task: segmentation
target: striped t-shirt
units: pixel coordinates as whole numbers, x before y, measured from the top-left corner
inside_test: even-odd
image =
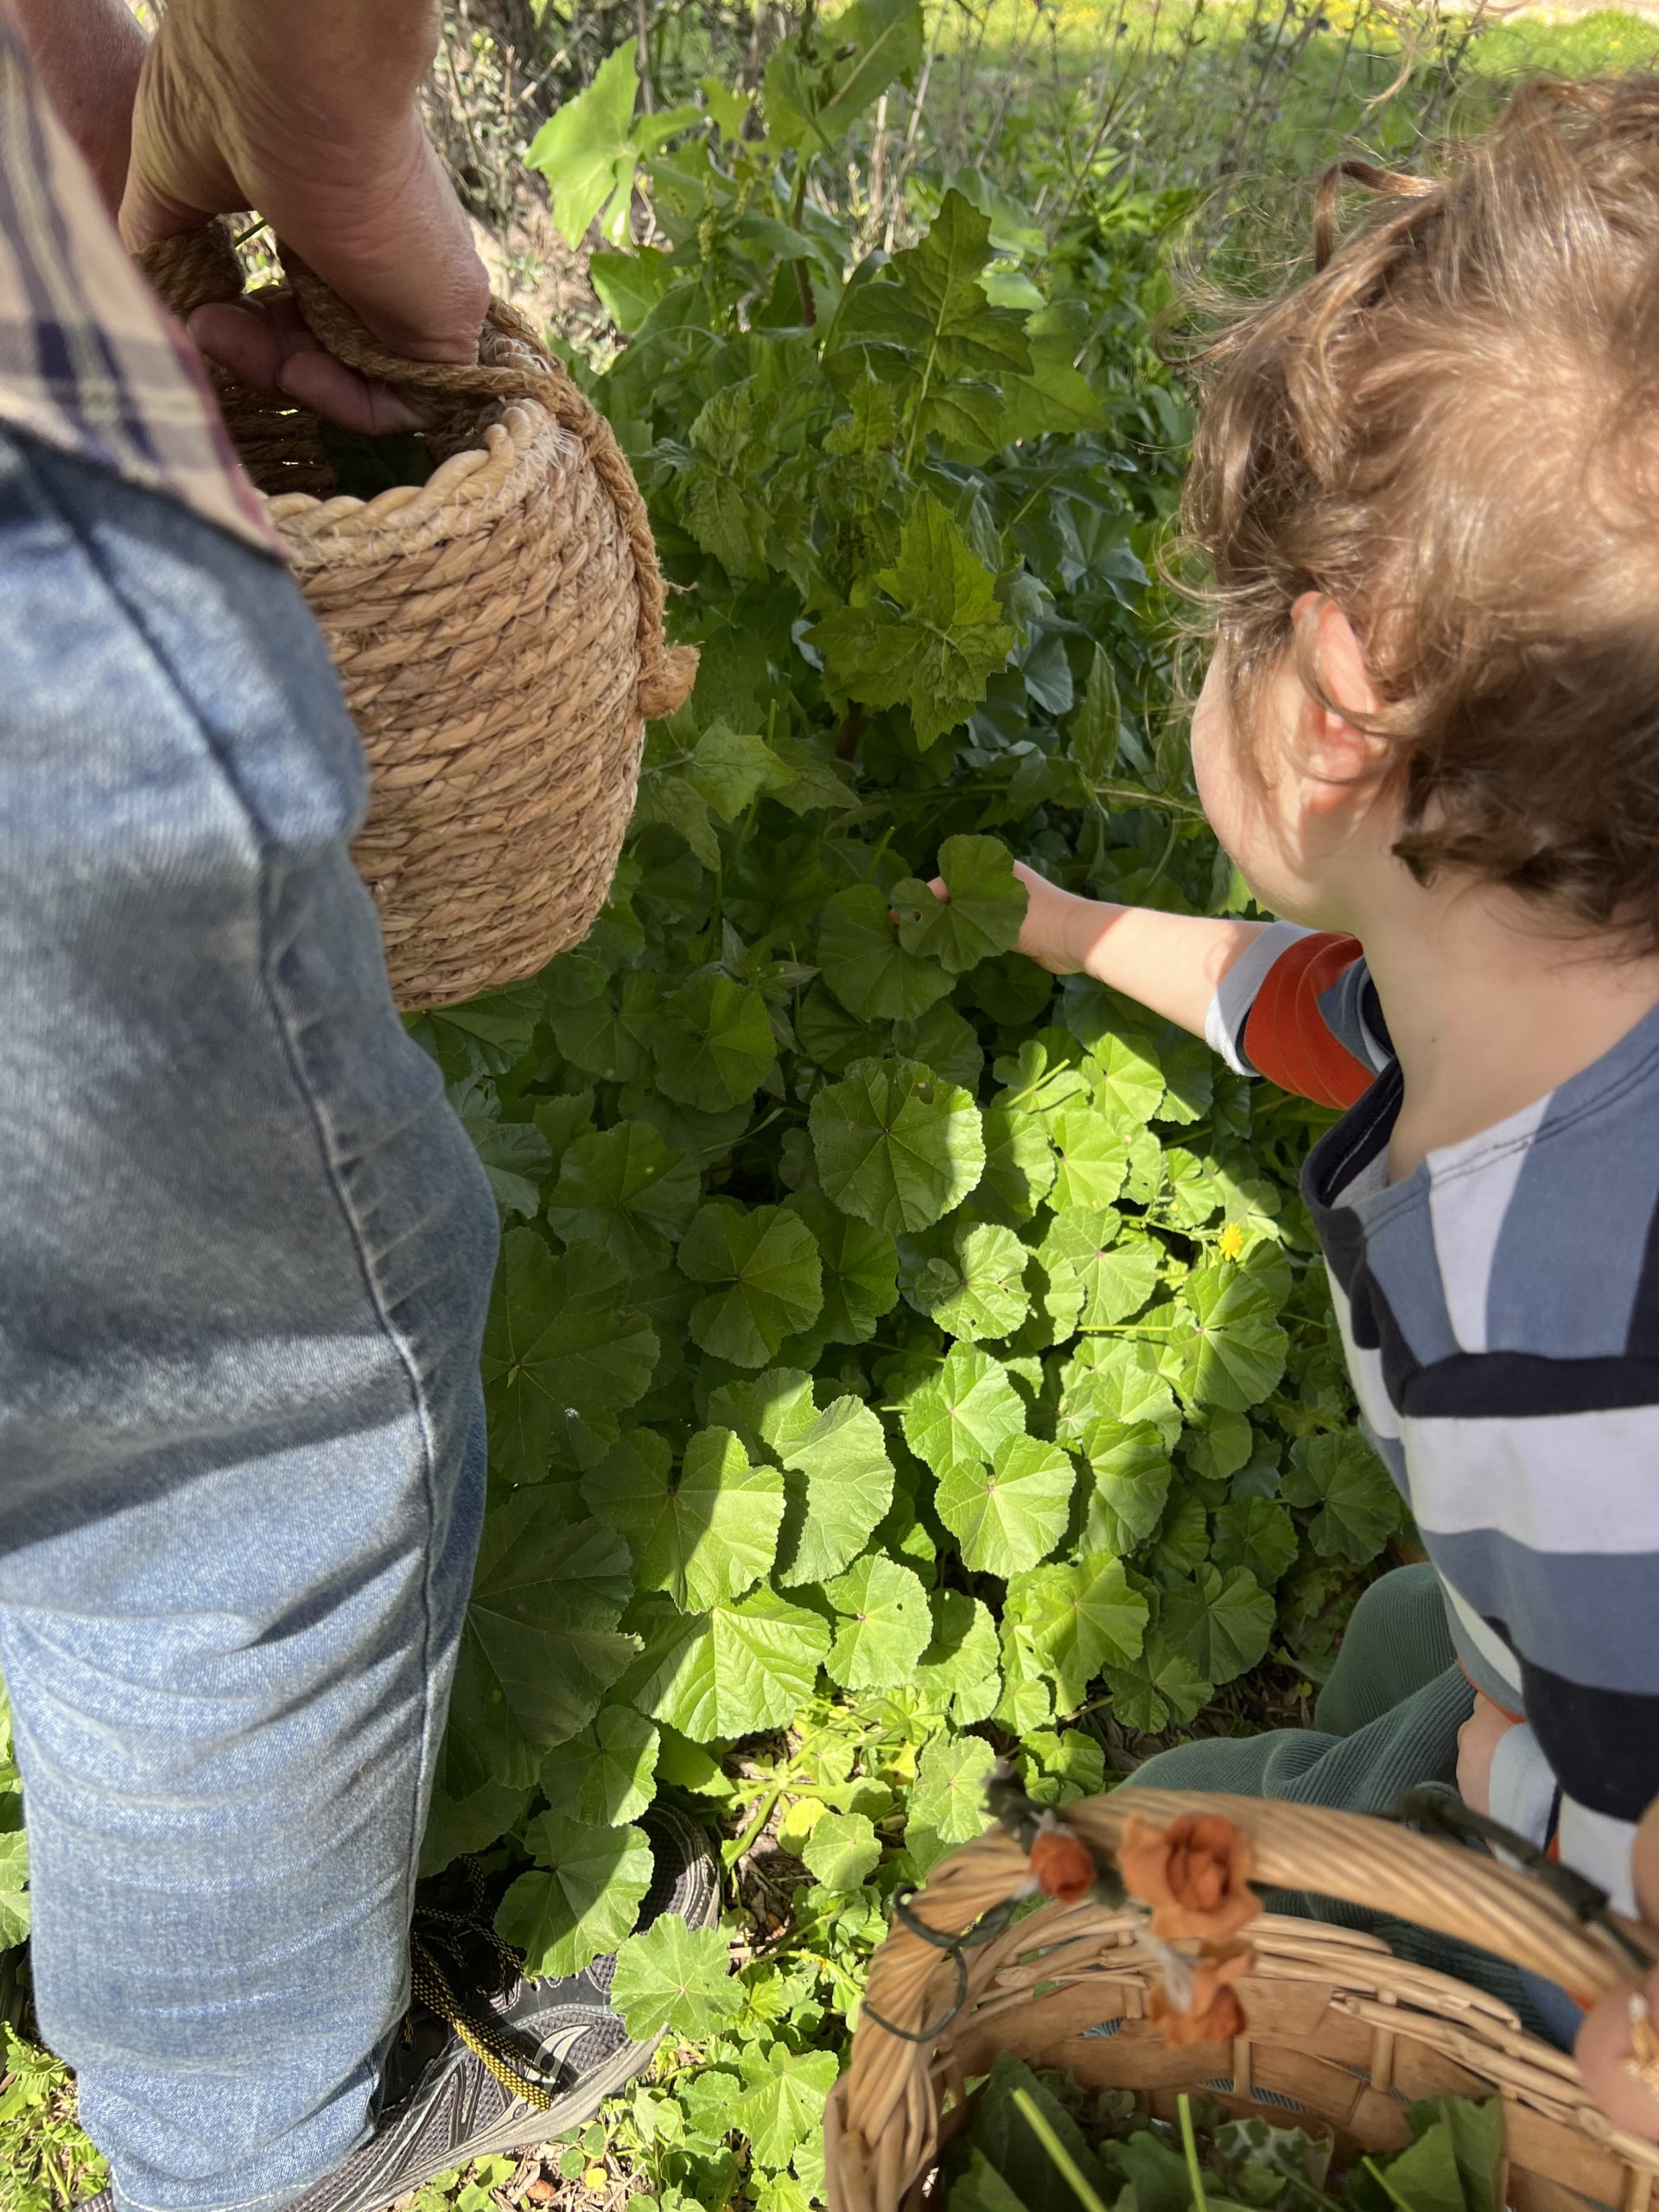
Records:
[[[1630,1910],[1632,1826],[1659,1792],[1659,1008],[1588,1069],[1477,1137],[1431,1152],[1413,1175],[1390,1185],[1385,1154],[1403,1089],[1376,993],[1357,943],[1275,923],[1234,963],[1211,1009],[1209,1039],[1236,1067],[1346,1112],[1310,1154],[1302,1185],[1327,1259],[1337,1313],[1363,1421],[1407,1501],[1444,1585],[1459,1656],[1478,1688],[1526,1722],[1501,1738],[1491,1776],[1492,1816],[1541,1843],[1555,1836],[1561,1858]]]

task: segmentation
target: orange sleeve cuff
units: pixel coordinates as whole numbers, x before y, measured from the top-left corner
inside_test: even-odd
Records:
[[[1281,1088],[1323,1106],[1345,1108],[1356,1103],[1375,1080],[1375,1071],[1351,1053],[1332,1033],[1320,1012],[1319,998],[1363,953],[1357,939],[1328,934],[1316,934],[1297,941],[1274,963],[1256,995],[1245,1025],[1243,1043],[1249,1061],[1262,1075]]]

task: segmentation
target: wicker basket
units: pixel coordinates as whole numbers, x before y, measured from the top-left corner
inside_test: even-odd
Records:
[[[1287,2106],[1329,2127],[1340,2158],[1403,2145],[1407,2103],[1446,2094],[1504,2099],[1508,2203],[1517,2212],[1583,2212],[1594,2204],[1647,2212],[1659,2171],[1659,2147],[1619,2132],[1586,2102],[1573,2059],[1527,2035],[1504,2005],[1454,1979],[1400,1961],[1376,1939],[1308,1920],[1266,1916],[1249,1924],[1256,1965],[1240,1987],[1249,2026],[1232,2044],[1173,2046],[1147,2017],[1157,1969],[1137,1916],[1088,1902],[1041,1906],[991,1941],[950,1956],[897,1924],[874,1960],[849,2069],[830,2099],[826,2141],[830,2212],[911,2212],[933,2203],[940,2151],[969,2116],[971,2083],[1004,2051],[1065,2071],[1087,2086],[1131,2089],[1151,2113],[1170,2118],[1180,2091],[1199,2089],[1237,2113],[1259,2113],[1284,2125]],[[1364,1905],[1493,1952],[1595,1999],[1635,1979],[1630,1963],[1605,1930],[1581,1923],[1551,1891],[1490,1859],[1374,1820],[1268,1802],[1129,1788],[1065,1808],[1060,1817],[1098,1852],[1115,1853],[1131,1815],[1165,1827],[1183,1813],[1223,1813],[1251,1837],[1257,1889],[1300,1889]],[[1030,1886],[1025,1850],[997,1828],[941,1862],[912,1907],[934,1929],[955,1936]],[[913,2034],[951,2012],[960,1987],[955,1958],[966,1968],[964,2001],[928,2041],[910,2042],[885,2030],[872,2012]],[[1653,1931],[1631,1929],[1650,1953]]]
[[[333,353],[365,372],[429,394],[437,416],[427,440],[440,464],[425,486],[391,488],[366,501],[338,495],[314,415],[219,377],[225,419],[327,639],[371,763],[372,804],[353,855],[378,907],[394,993],[405,1007],[445,1004],[531,975],[585,934],[607,892],[636,789],[643,720],[673,710],[690,691],[696,656],[663,643],[663,586],[642,499],[610,429],[512,308],[493,302],[477,366],[410,363],[388,354],[311,271],[289,257],[284,269],[308,321]],[[151,247],[143,265],[164,301],[179,315],[241,294],[242,275],[224,225]]]

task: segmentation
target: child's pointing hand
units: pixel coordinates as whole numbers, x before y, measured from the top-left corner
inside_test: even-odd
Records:
[[[1118,909],[1064,891],[1021,861],[1014,862],[1014,874],[1028,890],[1028,906],[1015,950],[1058,976],[1085,972],[1091,951]],[[945,901],[950,895],[942,878],[935,878],[930,887],[937,898]]]

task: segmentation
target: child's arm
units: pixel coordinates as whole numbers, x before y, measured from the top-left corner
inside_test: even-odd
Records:
[[[1056,974],[1084,973],[1141,1002],[1201,1037],[1220,982],[1235,963],[1262,934],[1268,924],[1185,916],[1084,898],[1062,890],[1018,861],[1014,870],[1027,888],[1030,903],[1016,949]]]
[[[1262,1075],[1286,1090],[1325,1106],[1347,1107],[1360,1097],[1394,1056],[1361,948],[1355,940],[1281,922],[1269,924],[1179,915],[1074,896],[1015,862],[1030,899],[1017,949],[1057,974],[1084,973],[1202,1037],[1240,1072]]]

